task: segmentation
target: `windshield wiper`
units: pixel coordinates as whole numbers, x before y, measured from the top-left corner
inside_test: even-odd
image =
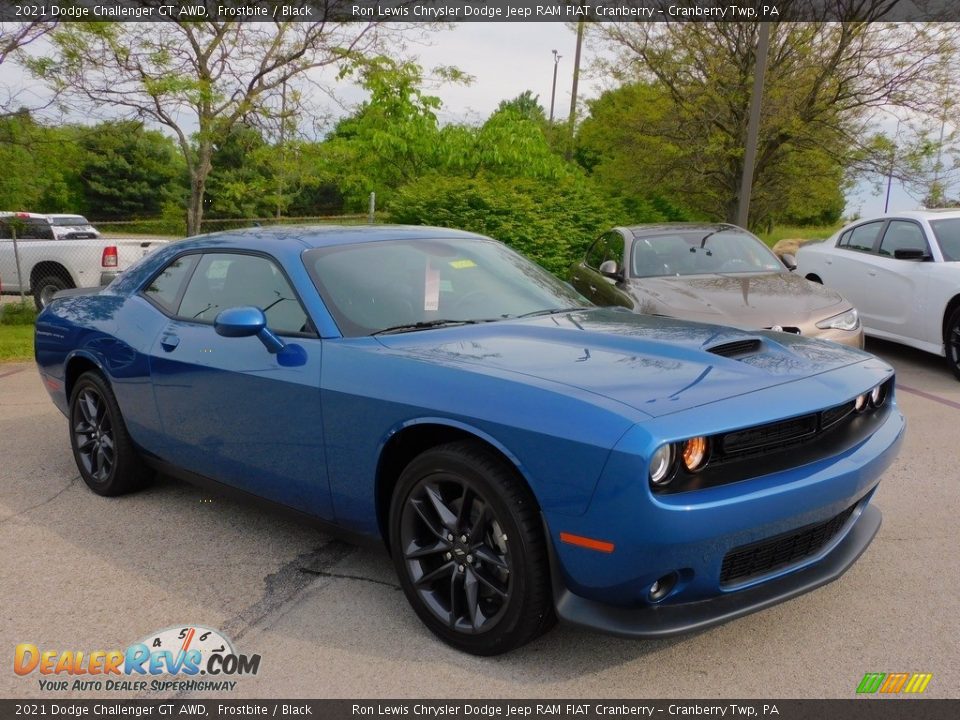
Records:
[[[449,319],[435,319],[433,320],[416,322],[392,326],[370,333],[371,336],[396,333],[409,332],[433,328],[476,324],[489,322],[493,322],[497,319],[463,319],[459,320]]]
[[[504,316],[515,319],[539,316],[544,315],[550,315],[576,311],[590,309],[586,306],[572,306],[574,307],[558,308],[551,308],[533,311],[514,316]]]

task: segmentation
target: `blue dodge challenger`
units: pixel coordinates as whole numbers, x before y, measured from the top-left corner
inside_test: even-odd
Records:
[[[65,291],[38,317],[35,356],[50,397],[67,417],[70,442],[80,473],[92,491],[110,496],[135,490],[156,470],[304,513],[337,533],[386,543],[408,601],[427,627],[446,642],[469,653],[490,655],[516,648],[549,628],[556,618],[627,637],[662,637],[707,627],[801,594],[839,577],[863,552],[879,528],[881,513],[869,503],[882,473],[896,456],[904,431],[890,366],[861,351],[776,331],[751,332],[591,306],[576,292],[501,244],[483,236],[441,227],[280,227],[214,234],[164,246],[102,289]]]

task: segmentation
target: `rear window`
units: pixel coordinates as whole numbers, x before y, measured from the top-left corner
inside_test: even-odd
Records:
[[[85,217],[76,215],[77,216],[70,216],[56,217],[51,219],[52,224],[56,226],[85,226],[90,224],[88,220]]]

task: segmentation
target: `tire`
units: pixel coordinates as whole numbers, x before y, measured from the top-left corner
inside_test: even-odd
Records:
[[[955,377],[960,381],[960,307],[951,314],[946,326],[944,341],[944,348],[948,364]]]
[[[465,441],[439,446],[418,456],[403,470],[393,494],[389,522],[389,532],[394,564],[405,595],[422,622],[444,642],[466,653],[487,656],[505,653],[530,641],[553,625],[554,616],[547,552],[539,510],[531,491],[509,465],[478,442]]]
[[[37,282],[33,284],[33,293],[36,307],[38,311],[43,310],[49,302],[53,299],[53,295],[57,292],[72,287],[69,283],[62,278],[55,275],[49,275],[43,277]]]
[[[78,378],[71,393],[69,412],[71,446],[80,475],[92,491],[103,496],[116,496],[136,490],[143,486],[150,476],[130,438],[114,395],[109,385],[99,373],[88,370]]]

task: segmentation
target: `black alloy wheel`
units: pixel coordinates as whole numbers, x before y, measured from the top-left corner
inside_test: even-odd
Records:
[[[430,450],[416,458],[404,471],[398,483],[391,512],[391,549],[404,592],[422,621],[444,641],[471,654],[492,655],[508,651],[531,640],[552,624],[553,617],[546,549],[536,503],[528,488],[501,459],[478,443],[458,442]]]
[[[114,395],[108,384],[99,373],[91,371],[83,374],[78,378],[71,393],[69,412],[71,446],[80,475],[91,490],[103,496],[115,496],[137,489],[149,476],[149,472],[143,465],[138,453],[129,436]]]
[[[960,309],[956,309],[951,315],[946,327],[945,340],[945,351],[947,360],[950,367],[956,378],[960,381]]]

